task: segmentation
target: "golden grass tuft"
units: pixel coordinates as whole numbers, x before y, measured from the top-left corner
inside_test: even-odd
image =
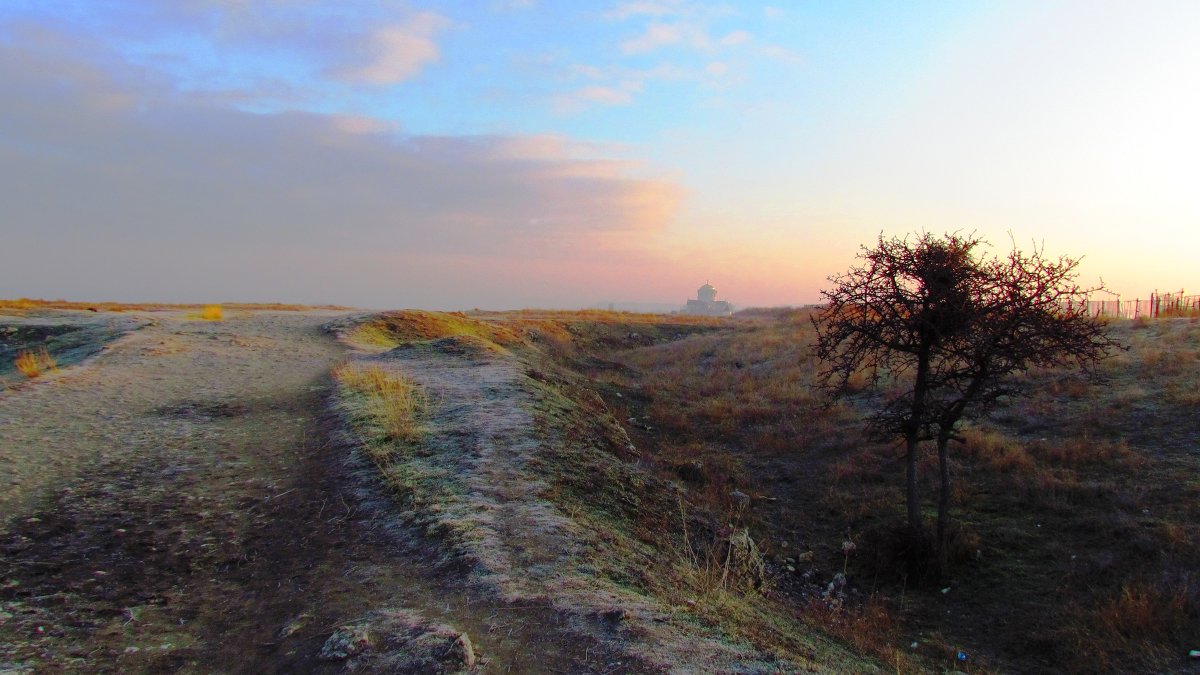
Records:
[[[14,363],[16,369],[30,379],[38,378],[43,372],[57,370],[56,362],[45,347],[39,349],[22,351],[16,357]]]
[[[963,456],[977,458],[983,461],[986,465],[999,472],[1027,476],[1034,474],[1037,466],[1035,459],[1022,444],[998,431],[993,429],[967,428],[963,433],[964,444],[962,451]]]
[[[346,363],[334,369],[333,376],[342,386],[362,397],[365,414],[382,429],[387,438],[409,442],[417,440],[421,432],[418,420],[427,408],[427,399],[418,386],[407,376],[379,365]]]
[[[208,321],[219,321],[223,320],[223,311],[221,305],[210,304],[212,305],[205,305],[201,311],[200,315],[201,319]]]

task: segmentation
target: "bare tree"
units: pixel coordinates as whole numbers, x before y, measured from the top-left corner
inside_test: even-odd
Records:
[[[830,279],[835,288],[821,292],[828,304],[813,320],[818,334],[815,351],[824,364],[819,381],[834,396],[844,394],[852,377],[863,375],[876,389],[883,379],[896,386],[870,419],[870,428],[876,436],[902,438],[905,445],[907,519],[911,537],[917,542],[926,540],[921,514],[916,466],[922,442],[936,442],[940,477],[936,546],[939,568],[943,562],[951,481],[948,458],[949,441],[959,439],[958,426],[966,414],[983,412],[1017,388],[1012,375],[1034,366],[1076,365],[1089,370],[1116,346],[1101,324],[1088,316],[1086,298],[1101,288],[1081,288],[1076,282],[1079,258],[1047,258],[1039,247],[1027,254],[1016,247],[1004,258],[976,256],[976,251],[987,243],[975,235],[948,234],[940,237],[925,233],[913,238],[879,238],[877,247],[860,252],[861,265]]]

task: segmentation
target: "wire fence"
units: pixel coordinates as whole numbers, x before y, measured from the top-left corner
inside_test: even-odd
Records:
[[[1099,300],[1091,300],[1087,302],[1088,314],[1097,317],[1124,318],[1128,319],[1145,318],[1162,318],[1182,316],[1200,316],[1200,295],[1186,295],[1182,289],[1177,293],[1161,293],[1156,291],[1147,298]]]

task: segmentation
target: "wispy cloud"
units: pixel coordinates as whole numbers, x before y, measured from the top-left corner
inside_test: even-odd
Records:
[[[747,43],[753,38],[747,30],[734,30],[725,35],[718,40],[718,43],[723,46],[735,46]]]
[[[556,99],[556,108],[561,112],[573,112],[588,106],[588,104],[599,104],[612,106],[619,105],[627,105],[632,103],[635,89],[625,89],[603,86],[586,86],[562,95]]]
[[[435,39],[438,33],[452,25],[444,16],[431,12],[423,12],[414,15],[404,22],[376,29],[369,37],[365,64],[341,70],[339,74],[346,80],[364,82],[380,85],[397,83],[415,77],[425,66],[439,59],[439,50]]]
[[[766,45],[762,47],[761,52],[764,56],[791,65],[802,65],[806,63],[804,56],[800,53],[794,50],[778,45]]]
[[[522,11],[532,9],[537,6],[537,0],[495,0],[492,5],[495,11]]]
[[[623,20],[638,16],[645,16],[658,17],[676,15],[681,11],[681,2],[654,2],[637,1],[621,3],[604,16],[611,19]]]
[[[622,53],[628,56],[645,54],[667,47],[682,47],[707,52],[721,48],[732,47],[746,43],[752,38],[751,34],[743,29],[720,31],[715,26],[733,12],[727,6],[678,0],[673,2],[630,2],[622,4],[605,16],[611,20],[634,23],[647,21],[640,33],[621,41],[619,46]]]
[[[633,104],[638,96],[655,82],[702,82],[709,78],[723,76],[724,72],[710,64],[702,68],[686,69],[666,62],[649,68],[634,68],[615,66],[604,67],[588,64],[573,64],[567,71],[566,80],[573,83],[582,80],[586,83],[556,96],[553,101],[555,111],[559,113],[576,113],[597,105],[615,106]]]
[[[682,43],[686,41],[694,43],[707,43],[707,38],[702,32],[680,24],[652,23],[641,34],[622,42],[620,46],[622,53],[629,55],[644,54],[664,47]]]

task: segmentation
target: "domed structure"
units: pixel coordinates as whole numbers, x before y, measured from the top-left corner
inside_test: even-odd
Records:
[[[711,284],[706,283],[697,290],[697,299],[688,301],[682,312],[686,314],[714,316],[729,316],[732,312],[732,306],[728,301],[716,301],[717,291]]]

